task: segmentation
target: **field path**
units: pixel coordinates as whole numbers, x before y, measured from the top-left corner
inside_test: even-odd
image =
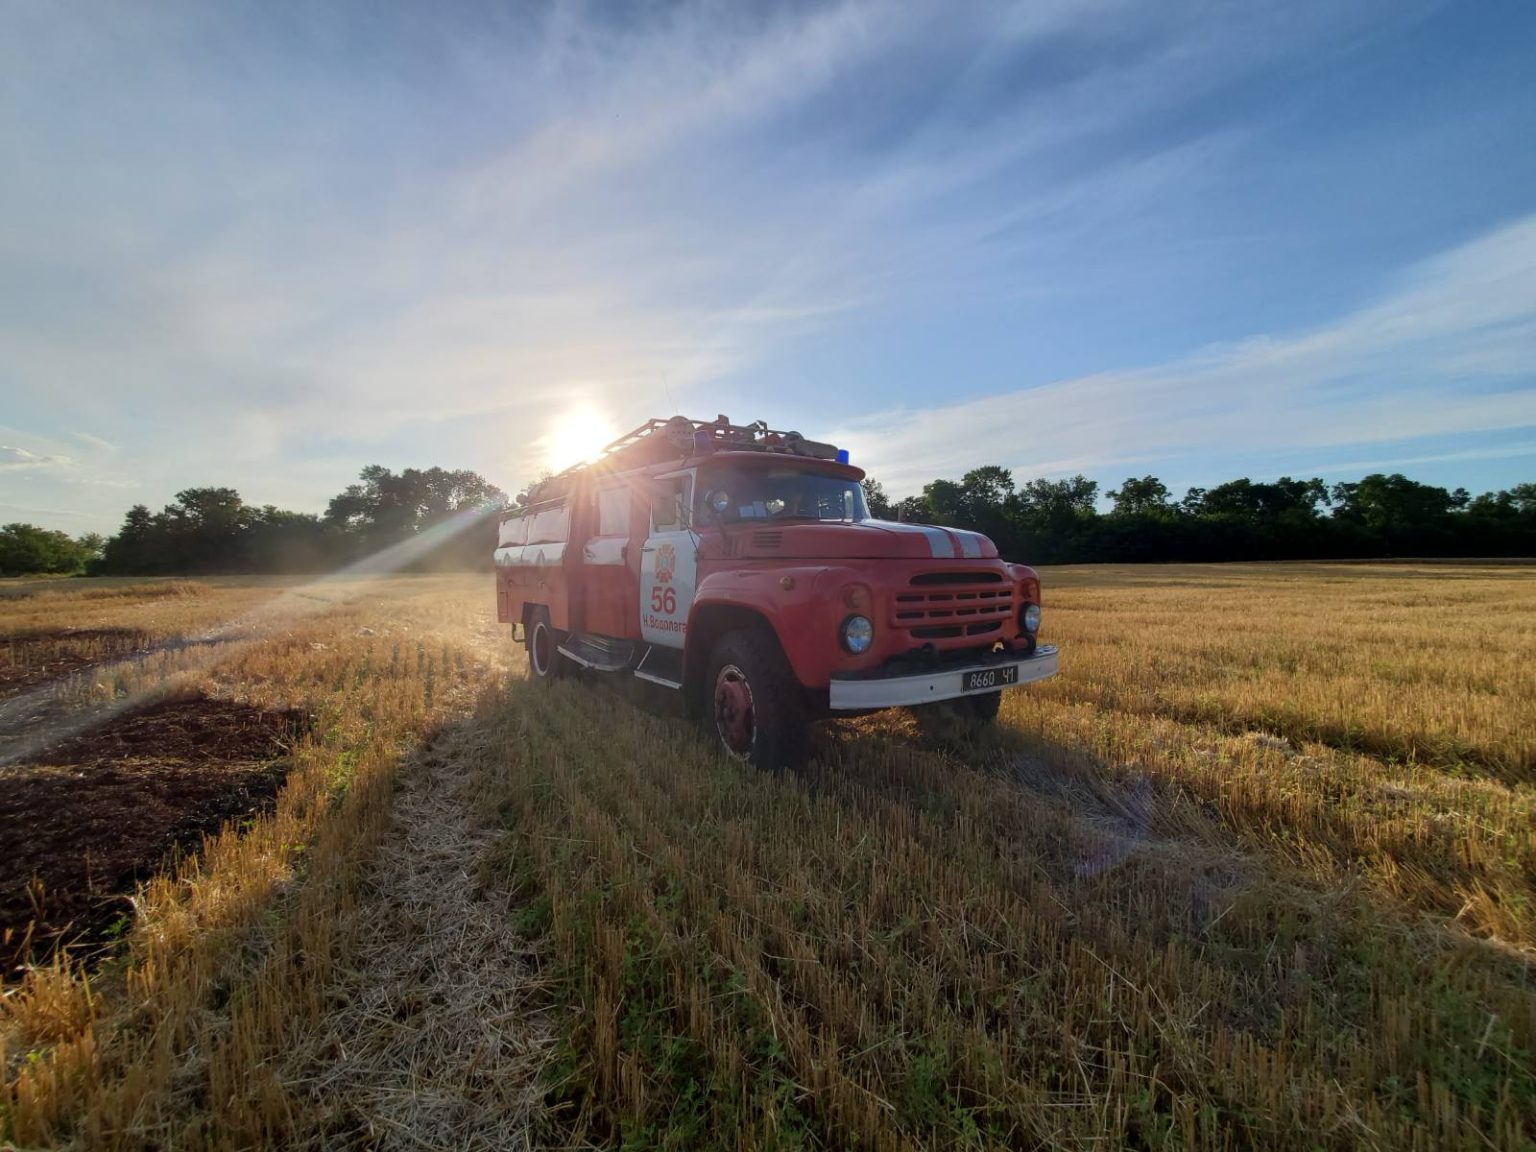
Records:
[[[529,1127],[539,1108],[538,1076],[551,1043],[552,1025],[544,1013],[534,954],[510,927],[508,900],[482,880],[482,861],[497,837],[476,818],[475,790],[487,749],[483,732],[462,721],[431,736],[402,769],[393,823],[365,880],[363,899],[351,913],[357,942],[350,969],[332,986],[322,1026],[298,1047],[288,1064],[286,1079],[311,1128],[302,1147],[511,1149],[530,1146]]]

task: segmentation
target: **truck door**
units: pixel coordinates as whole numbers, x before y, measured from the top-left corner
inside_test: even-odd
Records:
[[[649,533],[642,550],[639,606],[642,638],[649,643],[672,648],[684,648],[687,621],[697,582],[697,543],[688,523],[692,492],[692,478],[689,473],[659,477],[650,487]]]
[[[631,484],[615,483],[596,488],[592,522],[592,534],[582,543],[581,576],[585,609],[583,630],[589,633],[618,638],[632,638],[634,634],[635,608],[635,574],[629,563],[630,513],[634,490]]]

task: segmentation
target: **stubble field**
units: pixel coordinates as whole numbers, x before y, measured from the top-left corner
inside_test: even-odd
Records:
[[[997,729],[975,737],[940,717],[893,713],[825,726],[805,771],[756,775],[723,761],[663,700],[596,683],[528,684],[482,577],[10,585],[0,591],[0,897],[6,957],[0,1135],[22,1146],[410,1148],[604,1147],[1531,1148],[1536,1136],[1536,573],[1520,568],[1257,565],[1046,570],[1045,637],[1062,647],[1062,676],[1007,695]]]

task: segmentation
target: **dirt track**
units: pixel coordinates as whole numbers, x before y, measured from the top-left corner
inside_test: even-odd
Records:
[[[322,1025],[304,1038],[286,1064],[285,1079],[294,1097],[306,1101],[306,1148],[396,1148],[516,1149],[526,1147],[542,1101],[538,1078],[552,1043],[553,1027],[543,1009],[536,954],[512,931],[508,894],[489,883],[488,855],[498,837],[476,811],[475,796],[483,780],[484,734],[467,722],[436,733],[401,771],[392,825],[365,880],[365,897],[350,914],[362,942],[343,977],[329,990]]]

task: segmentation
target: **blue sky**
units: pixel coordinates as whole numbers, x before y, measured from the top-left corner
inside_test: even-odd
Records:
[[[510,490],[593,439],[657,415],[726,413],[839,440],[897,496],[984,462],[1008,465],[1019,478],[1084,472],[1106,484],[1151,471],[1179,490],[1241,475],[1350,477],[1381,469],[1481,491],[1536,478],[1536,4],[1512,0],[1454,4],[1415,2],[894,4],[70,4],[20,2],[0,14],[0,520],[110,531],[135,501],[157,507],[189,485],[232,484],[250,501],[317,511],[365,465],[473,467]]]

